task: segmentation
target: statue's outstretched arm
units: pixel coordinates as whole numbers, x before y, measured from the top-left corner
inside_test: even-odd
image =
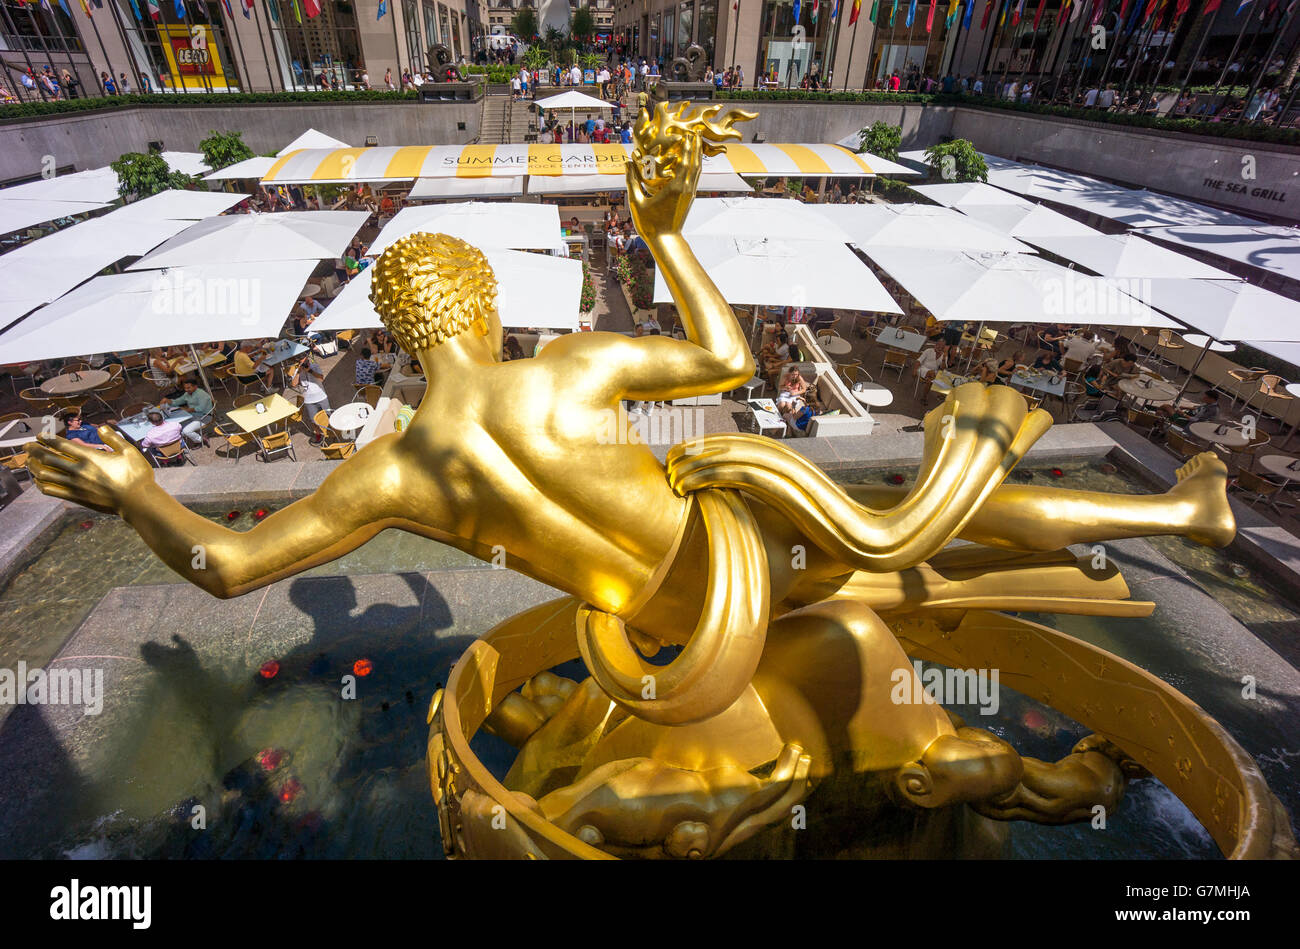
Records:
[[[725,391],[738,387],[753,376],[753,359],[736,317],[682,235],[682,227],[694,198],[704,156],[719,153],[723,141],[740,137],[733,124],[753,118],[753,114],[713,105],[691,110],[690,103],[659,103],[652,114],[643,110],[635,126],[636,145],[627,168],[628,201],[633,223],[653,255],[676,304],[689,342],[662,337],[613,340],[608,353],[618,365],[617,379],[622,397],[637,399],[665,399]]]
[[[361,545],[387,526],[405,526],[393,516],[400,482],[391,458],[399,439],[392,437],[379,440],[341,464],[313,494],[272,514],[246,532],[233,531],[185,508],[157,484],[148,461],[114,429],[103,425],[98,431],[112,452],[96,451],[59,437],[44,436],[31,448],[29,468],[39,489],[48,495],[121,516],[168,566],[186,579],[218,597],[232,597],[337,558]]]

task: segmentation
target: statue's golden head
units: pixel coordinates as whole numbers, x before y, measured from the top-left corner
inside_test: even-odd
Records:
[[[430,349],[476,326],[485,335],[496,306],[497,282],[485,255],[478,249],[453,236],[419,232],[403,237],[388,247],[375,263],[370,298],[384,325],[404,351],[411,354]]]

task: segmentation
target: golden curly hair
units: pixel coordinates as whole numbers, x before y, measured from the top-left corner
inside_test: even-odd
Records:
[[[397,240],[384,251],[375,264],[370,298],[384,325],[404,351],[410,354],[439,345],[480,322],[485,332],[487,318],[496,308],[497,282],[485,255],[478,249],[462,240],[448,235],[417,232]]]

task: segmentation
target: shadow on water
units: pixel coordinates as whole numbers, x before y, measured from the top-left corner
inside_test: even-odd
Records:
[[[244,655],[227,638],[217,643],[179,633],[138,647],[147,672],[136,672],[118,721],[94,723],[97,736],[86,743],[94,766],[70,759],[41,711],[27,705],[14,710],[0,729],[0,761],[21,762],[24,777],[8,789],[19,808],[0,820],[0,856],[171,857],[441,857],[442,851],[425,766],[427,703],[471,638],[440,633],[453,627],[452,607],[421,574],[400,574],[416,605],[375,602],[361,610],[352,577],[298,578],[288,590],[298,614],[266,618],[268,624],[311,631],[308,639],[272,658]],[[356,697],[344,697],[351,675]]]

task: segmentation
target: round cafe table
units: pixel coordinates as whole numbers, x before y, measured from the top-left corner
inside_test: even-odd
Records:
[[[314,283],[307,283],[303,289],[303,297],[315,297],[321,293],[321,285]]]
[[[851,353],[851,344],[842,338],[836,337],[831,337],[824,340],[818,340],[818,344],[823,351],[829,355],[834,356],[842,356]]]
[[[1270,454],[1258,459],[1259,466],[1270,473],[1283,479],[1283,487],[1294,480],[1300,480],[1300,459],[1292,456],[1277,454]]]
[[[1118,387],[1121,391],[1137,400],[1148,402],[1167,402],[1172,400],[1178,395],[1178,387],[1170,383],[1151,379],[1149,387],[1146,383],[1147,377],[1139,379],[1123,379],[1118,383]]]
[[[861,388],[854,387],[850,389],[855,398],[864,405],[870,407],[885,407],[891,405],[894,398],[893,393],[882,385],[872,382],[860,383]]]
[[[1187,428],[1191,434],[1205,441],[1230,449],[1238,449],[1243,448],[1249,444],[1249,440],[1236,424],[1208,421],[1191,423]],[[1223,433],[1218,430],[1224,428]]]
[[[67,396],[80,394],[91,390],[106,383],[109,379],[109,372],[102,370],[81,370],[77,372],[60,375],[47,380],[40,386],[41,390],[49,395],[58,396]]]
[[[367,402],[353,402],[334,410],[329,417],[330,426],[340,432],[351,437],[364,426],[374,410]]]
[[[1209,342],[1209,350],[1215,352],[1222,353],[1233,352],[1237,348],[1233,344],[1216,341],[1211,341],[1211,338],[1202,334],[1183,334],[1181,338],[1190,345],[1198,349],[1204,349]]]

